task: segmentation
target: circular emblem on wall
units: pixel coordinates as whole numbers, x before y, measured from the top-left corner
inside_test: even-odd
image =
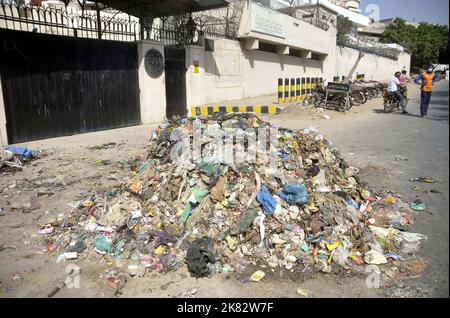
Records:
[[[162,55],[159,50],[153,49],[151,49],[145,53],[145,68],[148,75],[153,78],[157,78],[161,76],[163,72],[164,68],[164,59]]]

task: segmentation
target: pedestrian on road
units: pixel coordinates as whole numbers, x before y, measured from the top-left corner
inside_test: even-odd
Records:
[[[400,90],[403,95],[406,99],[408,99],[408,95],[407,82],[408,84],[411,80],[411,78],[412,77],[408,76],[406,69],[404,69],[403,71],[402,69],[402,74],[401,74],[399,79],[400,83]]]
[[[440,77],[434,73],[434,69],[431,65],[426,72],[422,72],[415,80],[415,83],[421,85],[421,102],[420,107],[421,117],[424,118],[428,117],[428,110],[432,94],[433,86],[436,82],[440,81]]]
[[[397,99],[400,103],[402,107],[402,110],[403,114],[409,114],[406,110],[407,102],[405,97],[401,94],[400,89],[400,84],[401,86],[400,80],[401,72],[396,72],[394,76],[388,83],[388,89],[387,87],[388,94],[394,94]]]

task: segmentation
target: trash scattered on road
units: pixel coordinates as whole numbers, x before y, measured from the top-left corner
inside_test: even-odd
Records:
[[[426,209],[426,205],[419,199],[417,199],[417,200],[411,203],[410,206],[412,210],[417,211],[425,211]]]
[[[54,230],[54,228],[49,224],[40,228],[37,233],[40,235],[47,236],[53,234]]]
[[[2,171],[6,168],[22,170],[23,166],[23,163],[19,160],[20,159],[11,152],[7,150],[1,150],[0,153],[0,171]]]
[[[103,276],[106,281],[108,286],[109,286],[115,290],[115,295],[117,296],[121,294],[121,289],[126,285],[127,281],[127,273],[120,269],[112,269],[107,271],[105,275]]]
[[[429,183],[432,184],[436,182],[430,177],[414,177],[409,180],[411,182]]]
[[[5,150],[10,152],[19,157],[19,160],[20,158],[22,162],[24,160],[31,159],[33,156],[33,152],[30,150],[26,148],[22,147],[6,147]]]
[[[389,253],[391,254],[386,254],[385,257],[389,259],[398,260],[402,259],[401,258],[401,256],[397,254]]]
[[[110,149],[115,148],[117,145],[118,144],[114,142],[111,142],[107,143],[90,147],[88,148],[92,150],[97,150]]]
[[[27,148],[21,147],[7,147],[0,150],[0,172],[13,172],[20,171],[24,168],[26,163],[32,160],[38,159],[43,157],[47,155],[47,151],[33,151]]]
[[[109,285],[118,290],[127,282],[122,275],[139,277],[150,271],[165,273],[177,270],[186,264],[192,277],[207,277],[219,273],[244,273],[250,264],[271,270],[284,269],[306,273],[316,272],[335,273],[358,271],[364,263],[390,266],[386,255],[397,255],[406,260],[410,252],[420,248],[420,241],[426,237],[417,237],[407,231],[412,224],[411,209],[399,196],[378,192],[359,181],[358,170],[346,163],[335,146],[323,138],[315,128],[300,130],[278,129],[275,137],[278,143],[273,157],[258,149],[250,149],[258,155],[255,161],[245,161],[239,164],[227,162],[217,155],[216,133],[233,129],[248,140],[258,138],[257,128],[276,128],[250,114],[228,114],[213,118],[183,119],[162,125],[154,132],[148,146],[148,156],[123,164],[133,171],[113,195],[89,194],[72,204],[73,208],[64,220],[64,227],[48,225],[41,227],[38,233],[42,239],[52,238],[55,245],[65,254],[61,260],[67,259],[67,253],[74,253],[81,259],[88,257],[103,259],[110,269],[107,280]],[[194,123],[198,124],[203,135],[201,160],[196,161],[182,152],[184,140],[192,140],[195,133]],[[252,280],[260,281],[266,275],[262,271],[252,274]],[[230,146],[236,154],[245,154],[239,143]]]
[[[387,260],[385,256],[380,252],[376,250],[372,250],[368,252],[367,252],[364,257],[364,261],[368,264],[379,265],[388,263],[387,262]]]
[[[265,273],[261,270],[259,270],[257,271],[251,275],[250,280],[254,282],[258,282],[262,280],[265,276]]]
[[[41,208],[41,204],[38,201],[37,197],[37,193],[34,193],[33,195],[27,198],[27,199],[20,203],[16,203],[11,205],[11,208],[14,209],[20,210],[24,213],[29,213],[40,208]]]
[[[57,258],[56,263],[59,263],[66,260],[73,260],[78,258],[78,253],[76,252],[65,252],[67,253],[60,254]]]
[[[12,275],[12,280],[23,280],[24,278],[24,277],[23,273],[19,272],[17,272]]]
[[[312,296],[310,292],[311,291],[307,291],[309,290],[299,288],[299,289],[296,290],[297,294],[305,298],[311,298]]]

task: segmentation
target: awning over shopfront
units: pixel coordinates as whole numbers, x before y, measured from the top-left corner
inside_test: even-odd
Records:
[[[180,14],[182,14],[219,8],[228,6],[228,2],[224,0],[101,0],[100,3],[110,7],[137,17],[154,18]]]

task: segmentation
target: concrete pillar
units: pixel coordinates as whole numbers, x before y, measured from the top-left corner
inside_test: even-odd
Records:
[[[189,115],[191,107],[197,107],[205,105],[205,72],[206,64],[205,54],[213,54],[210,52],[206,52],[202,46],[191,45],[186,47],[186,103],[188,110]]]
[[[164,45],[160,42],[149,40],[142,40],[137,42],[138,48],[138,71],[140,95],[141,121],[144,124],[153,124],[163,122],[166,118],[166,98],[165,75],[165,71],[157,78],[153,78],[148,75],[145,68],[145,54],[151,49],[155,49],[159,51],[164,58]]]
[[[2,86],[1,75],[0,76],[0,144],[3,148],[4,147],[8,145],[8,139],[6,125],[6,121],[5,106],[4,102]]]

